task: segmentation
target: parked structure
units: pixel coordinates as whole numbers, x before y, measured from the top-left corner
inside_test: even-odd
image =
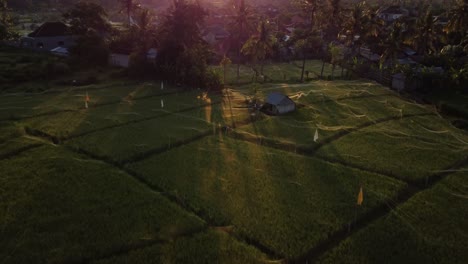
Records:
[[[268,114],[277,115],[285,114],[293,111],[296,109],[296,105],[294,101],[292,100],[287,96],[281,93],[277,92],[273,92],[268,95],[264,104],[262,108],[262,111]]]

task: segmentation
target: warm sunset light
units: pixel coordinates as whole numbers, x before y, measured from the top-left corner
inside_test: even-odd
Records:
[[[399,1],[375,0],[0,0],[0,264],[71,263],[107,264],[194,263],[261,263],[352,263],[356,264],[407,263],[467,263],[468,247],[468,0]]]

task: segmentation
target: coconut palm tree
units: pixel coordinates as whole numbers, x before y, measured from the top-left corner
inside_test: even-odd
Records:
[[[468,0],[457,0],[455,6],[449,11],[449,15],[450,19],[448,23],[445,28],[446,33],[457,33],[462,35],[460,36],[464,36],[468,30]]]
[[[276,39],[272,34],[269,26],[269,22],[266,20],[262,20],[258,27],[258,32],[246,41],[242,48],[242,54],[249,56],[252,60],[253,64],[260,63],[260,74],[263,75],[263,67],[264,61],[268,55],[272,54],[274,43],[275,45]],[[258,75],[256,70],[256,76]]]
[[[384,40],[383,45],[383,52],[381,56],[381,66],[388,59],[393,66],[395,63],[397,58],[397,54],[402,51],[403,35],[403,23],[400,21],[395,21],[390,28],[389,36]]]
[[[342,27],[343,21],[343,16],[341,4],[340,5],[341,0],[328,0],[328,12],[322,12],[324,16],[328,16],[325,19],[325,17],[321,20],[326,21],[326,26],[324,30],[324,37],[329,40],[334,40],[336,39],[341,27]]]
[[[140,4],[136,1],[138,0],[120,0],[121,4],[122,4],[122,8],[121,12],[125,11],[125,12],[127,16],[128,25],[129,27],[132,23],[132,18],[131,16],[133,11],[139,8],[140,8]]]
[[[153,15],[151,11],[147,9],[142,9],[138,16],[137,15],[136,23],[133,27],[132,31],[136,33],[137,37],[137,45],[141,48],[146,52],[155,41],[155,30],[152,26],[153,22]]]
[[[252,30],[254,17],[249,5],[246,5],[244,0],[233,1],[232,8],[232,14],[230,24],[229,24],[231,35],[234,40],[236,46],[237,56],[237,79],[239,82],[240,74],[241,52],[243,45],[248,38]]]
[[[426,8],[424,14],[418,18],[416,22],[411,26],[409,28],[407,32],[407,38],[409,42],[415,50],[419,53],[423,55],[436,52],[436,43],[439,38],[439,35],[435,27],[434,22],[436,21],[433,17],[432,12],[430,8]]]
[[[298,29],[294,31],[291,41],[294,43],[294,47],[297,52],[302,55],[301,79],[302,83],[304,80],[304,75],[307,57],[309,53],[313,52],[317,53],[323,45],[323,40],[320,35],[317,31],[311,31]]]

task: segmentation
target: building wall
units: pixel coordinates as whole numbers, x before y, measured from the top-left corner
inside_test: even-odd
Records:
[[[55,37],[46,37],[28,38],[24,38],[21,42],[21,47],[30,48],[35,50],[39,50],[50,51],[50,50],[60,46],[68,48],[74,45],[75,43],[74,38],[71,36],[57,36]]]
[[[129,67],[129,55],[123,54],[114,54],[114,53],[110,55],[110,59],[109,63],[114,66],[117,66],[127,68]]]
[[[295,105],[293,104],[287,104],[283,105],[276,105],[277,110],[278,108],[279,114],[283,114],[294,111],[295,109]]]

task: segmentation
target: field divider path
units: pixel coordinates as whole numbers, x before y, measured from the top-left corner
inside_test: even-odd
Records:
[[[161,114],[150,116],[143,118],[137,119],[122,123],[112,125],[100,128],[87,131],[73,135],[65,137],[58,137],[30,127],[25,127],[26,132],[31,135],[38,136],[46,138],[56,144],[60,144],[72,139],[77,138],[88,135],[94,133],[111,129],[115,128],[122,127],[132,124],[138,123],[155,119],[176,114],[178,114],[194,110],[200,108],[221,104],[221,101],[217,101],[212,103],[195,106],[172,112],[168,112]]]
[[[143,176],[120,163],[111,160],[106,158],[105,159],[90,152],[82,149],[76,149],[66,146],[67,149],[73,152],[87,156],[92,159],[100,161],[110,165],[124,172],[136,180],[141,184],[147,188],[161,195],[185,211],[197,216],[207,224],[209,228],[219,229],[220,227],[215,224],[213,219],[209,215],[209,214],[201,209],[197,210],[193,208],[184,201],[184,199],[170,193],[166,191],[162,188],[152,183],[147,180]],[[271,258],[283,258],[278,254],[270,249],[259,242],[247,237],[238,236],[233,234],[229,232],[225,232],[237,241],[254,247],[258,250],[266,255]]]
[[[24,152],[37,148],[43,145],[44,144],[36,143],[38,144],[34,144],[26,146],[23,147],[3,154],[0,154],[0,160],[9,159],[19,155]]]
[[[311,153],[315,153],[316,152],[325,145],[326,145],[339,139],[353,132],[358,131],[371,126],[391,121],[398,120],[411,117],[428,116],[437,116],[437,114],[433,113],[420,113],[418,114],[410,114],[401,116],[397,116],[382,118],[372,121],[366,122],[353,128],[348,129],[341,131],[334,135],[326,138],[315,146],[311,148],[310,149]]]
[[[305,254],[295,259],[288,260],[287,263],[312,263],[316,262],[318,258],[328,251],[339,245],[343,241],[358,231],[363,229],[372,223],[390,213],[397,207],[403,204],[419,193],[430,189],[434,185],[439,182],[447,176],[456,172],[456,170],[464,167],[468,165],[468,155],[445,169],[438,172],[430,176],[432,180],[423,188],[419,189],[409,186],[400,192],[395,200],[393,200],[391,206],[387,203],[375,208],[355,221],[351,223],[351,228],[344,226],[339,230],[331,235],[329,238],[318,245],[312,248]]]
[[[325,139],[314,146],[298,145],[292,143],[280,142],[267,138],[259,136],[254,136],[233,130],[233,131],[227,134],[229,137],[240,140],[264,146],[301,155],[309,157],[313,157],[332,163],[337,163],[349,167],[372,173],[383,175],[406,183],[416,188],[417,186],[421,185],[421,181],[411,181],[407,180],[403,177],[393,173],[372,170],[358,165],[353,165],[343,161],[316,155],[316,152],[325,145],[333,142],[353,132],[378,124],[390,121],[395,120],[418,116],[435,115],[434,113],[423,113],[421,114],[415,114],[405,115],[401,117],[389,117],[367,122],[356,127],[341,131],[336,134]]]

